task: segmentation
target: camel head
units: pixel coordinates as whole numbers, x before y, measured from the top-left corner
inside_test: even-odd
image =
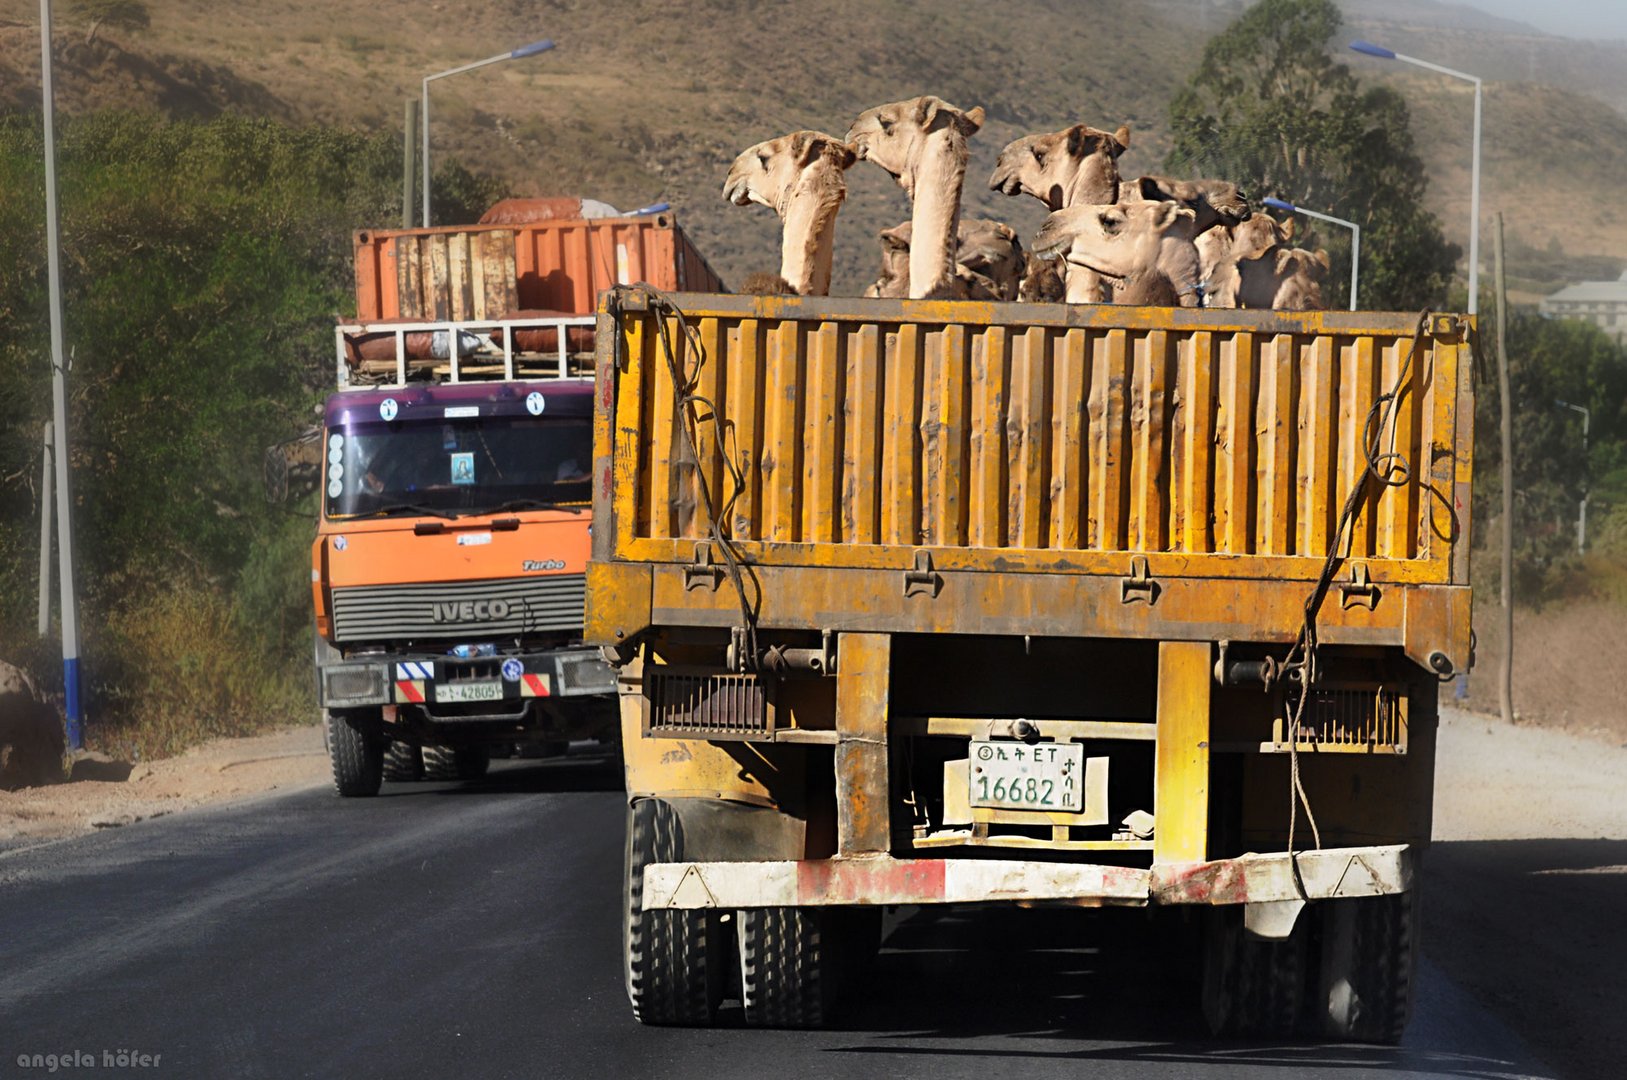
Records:
[[[908,296],[910,247],[912,223],[907,221],[891,228],[882,230],[878,234],[882,248],[882,265],[880,275],[868,295],[885,298],[903,298]]]
[[[1153,201],[1171,201],[1194,211],[1194,235],[1200,235],[1217,226],[1231,227],[1250,218],[1252,209],[1245,195],[1233,182],[1217,180],[1183,181],[1160,175],[1147,175],[1121,184],[1120,202]]]
[[[909,190],[915,169],[926,155],[928,137],[946,132],[963,165],[966,153],[964,140],[981,129],[985,112],[980,106],[963,111],[935,96],[927,95],[865,110],[853,123],[846,136],[859,158],[876,163]]]
[[[1329,268],[1329,257],[1325,248],[1312,252],[1302,248],[1278,249],[1275,261],[1275,272],[1278,285],[1272,305],[1276,310],[1323,310],[1325,306],[1321,291],[1321,285]]]
[[[1009,301],[1017,298],[1019,285],[1025,266],[1025,253],[1016,232],[1004,223],[986,218],[960,222],[956,263],[956,275],[968,299]]]
[[[1294,219],[1280,223],[1266,214],[1257,214],[1233,227],[1230,256],[1237,261],[1262,259],[1275,248],[1287,243],[1293,238],[1295,231]]]
[[[818,131],[802,130],[754,145],[740,154],[732,164],[723,188],[723,198],[740,206],[754,203],[773,209],[783,217],[791,196],[800,191],[821,188],[839,192],[838,201],[845,196],[845,182],[841,174],[857,160],[853,149],[835,137]]]
[[[1002,150],[988,186],[1009,196],[1028,194],[1038,199],[1054,212],[1072,204],[1116,202],[1119,179],[1117,159],[1128,147],[1131,133],[1128,123],[1112,134],[1081,123],[1060,131],[1026,136],[1010,143]]]
[[[1195,216],[1191,210],[1171,202],[1159,201],[1109,205],[1085,205],[1052,212],[1030,246],[1039,257],[1061,257],[1071,265],[1081,266],[1108,277],[1125,278],[1143,274],[1155,265],[1164,236],[1187,234]]]

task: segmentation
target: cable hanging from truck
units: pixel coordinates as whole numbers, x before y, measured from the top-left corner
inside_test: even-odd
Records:
[[[1316,676],[1317,616],[1341,564],[1348,557],[1356,520],[1369,496],[1370,483],[1382,488],[1405,486],[1413,477],[1412,463],[1396,449],[1396,416],[1403,396],[1410,386],[1413,362],[1429,325],[1430,313],[1427,309],[1419,314],[1417,325],[1390,389],[1375,398],[1364,421],[1362,449],[1365,465],[1347,497],[1330,540],[1321,573],[1304,606],[1304,619],[1296,641],[1283,665],[1284,670],[1298,670],[1299,694],[1295,703],[1289,731],[1289,817],[1287,849],[1294,882],[1301,899],[1309,900],[1299,868],[1295,840],[1298,811],[1303,807],[1317,849],[1322,849],[1320,831],[1301,777],[1298,752],[1305,705]],[[1389,448],[1384,446],[1386,428],[1389,433]]]

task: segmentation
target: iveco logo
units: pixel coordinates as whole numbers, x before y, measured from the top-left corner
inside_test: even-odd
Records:
[[[441,623],[502,620],[509,617],[512,606],[510,602],[503,600],[447,602],[435,602],[433,612],[434,622]]]

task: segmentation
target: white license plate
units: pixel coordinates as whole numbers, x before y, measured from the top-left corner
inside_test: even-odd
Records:
[[[438,703],[476,702],[501,700],[503,696],[502,684],[496,680],[464,683],[441,683],[436,686],[435,698]]]
[[[970,743],[968,770],[971,805],[977,807],[1066,812],[1080,812],[1083,807],[1084,772],[1082,743],[1038,743],[1030,745],[1019,741],[974,741]]]

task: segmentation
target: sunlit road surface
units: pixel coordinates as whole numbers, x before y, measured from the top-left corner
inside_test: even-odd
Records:
[[[615,762],[577,759],[501,763],[479,784],[391,784],[377,800],[339,800],[326,788],[306,789],[0,855],[0,1076],[53,1075],[30,1064],[33,1055],[94,1054],[98,1067],[54,1073],[210,1077],[737,1077],[1023,1077],[1552,1077],[1525,1046],[1430,964],[1423,969],[1417,1012],[1403,1047],[1219,1042],[1207,1038],[1192,990],[1191,955],[1172,948],[1142,911],[903,910],[888,919],[889,935],[868,981],[848,995],[832,1029],[812,1032],[748,1030],[733,1021],[719,1030],[645,1029],[632,1020],[621,983],[622,796]],[[157,1066],[119,1071],[101,1067],[104,1051],[160,1055]]]

